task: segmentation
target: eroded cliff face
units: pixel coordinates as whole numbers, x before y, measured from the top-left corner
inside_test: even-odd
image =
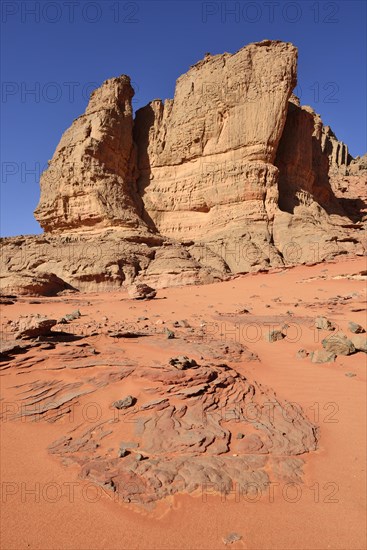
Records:
[[[288,104],[288,110],[285,127],[278,148],[275,163],[279,170],[279,209],[293,213],[296,211],[298,206],[309,206],[314,200],[326,210],[333,210],[343,215],[342,209],[338,205],[330,181],[330,175],[339,172],[342,168],[346,169],[351,160],[347,147],[344,143],[338,141],[336,137],[328,126],[324,126],[320,117],[310,106],[300,106],[298,98],[292,96]]]
[[[3,287],[10,291],[23,285],[29,290],[32,276],[43,279],[33,286],[45,287],[45,274],[55,273],[58,285],[66,284],[81,290],[116,288],[136,280],[145,281],[158,287],[211,281],[225,278],[232,274],[278,266],[320,261],[344,253],[363,254],[363,210],[366,204],[360,189],[367,172],[364,160],[353,162],[346,148],[310,107],[301,107],[292,91],[296,83],[297,50],[292,44],[275,41],[265,41],[243,47],[236,54],[208,55],[177,80],[174,100],[155,100],[138,111],[134,122],[131,102],[134,92],[126,75],[107,81],[93,93],[85,113],[65,132],[41,181],[41,197],[35,215],[46,233],[42,236],[4,239],[2,249]],[[99,251],[91,260],[89,250]]]
[[[332,195],[328,177],[329,165],[328,157],[323,152],[321,146],[322,124],[319,116],[310,108],[297,105],[294,101],[289,101],[287,119],[281,140],[278,149],[275,163],[279,170],[279,178],[278,182],[279,192],[279,208],[284,211],[294,213],[299,205],[309,206],[314,200],[324,205],[331,201]]]
[[[354,223],[356,228],[361,224],[367,221],[367,153],[361,157],[351,160],[348,165],[332,166],[330,173],[330,182],[334,193],[350,221]],[[361,231],[363,231],[363,225],[361,225]]]
[[[40,183],[41,189],[40,201],[34,215],[45,231],[62,231],[74,228],[80,229],[86,226],[99,226],[118,225],[124,227],[136,227],[143,224],[137,210],[140,199],[136,192],[137,167],[136,162],[136,150],[132,136],[133,119],[131,101],[134,93],[128,76],[124,75],[107,81],[98,89],[93,92],[85,113],[74,121],[70,128],[64,133],[47,170],[42,175]]]
[[[362,248],[347,231],[348,220],[331,184],[330,175],[345,170],[351,160],[346,146],[341,143],[311,107],[301,107],[292,92],[296,82],[297,51],[293,44],[264,41],[247,46],[233,55],[207,56],[178,79],[173,100],[156,100],[137,112],[134,128],[134,138],[138,147],[139,191],[144,203],[144,219],[151,228],[171,238],[186,242],[193,241],[198,260],[205,263],[209,255],[218,255],[231,273],[244,272],[278,265],[318,261],[341,252],[362,252]]]
[[[299,99],[292,95],[289,102],[286,122],[276,155],[275,164],[279,170],[278,188],[279,192],[278,210],[274,218],[273,229],[273,242],[280,253],[294,263],[303,262],[317,262],[334,255],[347,253],[364,254],[363,225],[352,226],[346,203],[336,191],[336,181],[340,174],[346,174],[352,159],[345,144],[339,141],[328,126],[324,126],[320,117],[310,106],[300,106]]]
[[[287,102],[296,83],[297,50],[292,44],[266,41],[249,45],[233,55],[227,54],[206,57],[178,79],[174,99],[163,103],[157,100],[137,112],[133,135],[137,144],[140,174],[138,185],[144,204],[144,217],[146,222],[163,234],[175,239],[200,241],[222,256],[232,271],[246,270],[252,265],[251,253],[241,251],[242,243],[267,242],[275,260],[276,255],[271,246],[268,225],[274,215],[278,197],[278,170],[273,164],[287,115]],[[255,261],[262,264],[269,261],[269,251]]]

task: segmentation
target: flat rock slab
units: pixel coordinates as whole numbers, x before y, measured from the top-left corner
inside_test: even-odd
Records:
[[[322,349],[314,351],[311,355],[311,359],[312,363],[327,363],[334,362],[336,358],[336,354],[332,352]]]
[[[21,317],[18,321],[14,323],[14,327],[18,329],[15,335],[15,339],[30,339],[48,335],[51,333],[51,328],[57,324],[57,319],[50,319],[44,316],[38,315],[31,315],[29,316]]]
[[[127,404],[123,399],[117,422],[106,421],[85,431],[81,426],[60,443],[52,445],[52,453],[67,457],[81,466],[81,478],[103,485],[109,484],[124,502],[149,502],[180,492],[193,492],[213,483],[219,492],[230,492],[235,484],[257,483],[260,489],[269,484],[269,468],[275,467],[276,475],[287,481],[299,480],[303,462],[299,455],[317,449],[317,428],[297,409],[293,423],[286,420],[292,404],[280,402],[271,391],[250,382],[228,365],[196,365],[194,369],[175,370],[169,365],[138,368],[129,372],[130,386],[144,378],[147,396],[152,387],[157,398],[132,408],[133,396]],[[103,450],[99,443],[108,428],[122,436],[127,426],[134,427],[133,445],[121,444],[112,454]],[[254,422],[247,418],[246,412],[248,405],[262,411],[261,422]],[[232,414],[239,415],[240,425],[236,424],[236,433],[231,432]],[[270,401],[275,403],[273,419],[265,413]],[[235,438],[240,426],[242,439]],[[79,454],[88,448],[88,456]]]

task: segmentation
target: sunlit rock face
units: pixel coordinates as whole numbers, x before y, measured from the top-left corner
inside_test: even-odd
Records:
[[[48,168],[41,177],[41,198],[34,215],[45,231],[53,231],[90,226],[116,225],[134,227],[142,224],[137,212],[138,197],[136,191],[136,150],[132,137],[133,118],[131,101],[134,93],[130,83],[130,78],[124,75],[107,81],[98,89],[93,92],[84,115],[80,116],[63,135]]]
[[[53,274],[64,284],[82,290],[118,288],[135,280],[159,287],[181,284],[193,284],[226,278],[231,274],[300,263],[321,261],[344,253],[363,254],[363,213],[366,209],[363,190],[366,180],[366,164],[364,159],[352,159],[345,144],[341,143],[311,107],[302,107],[292,92],[296,84],[297,50],[291,43],[267,40],[246,46],[234,54],[207,55],[177,80],[174,98],[165,101],[155,100],[138,110],[134,120],[132,105],[133,90],[128,75],[110,79],[93,92],[86,110],[63,135],[48,168],[41,177],[41,196],[35,215],[45,232],[44,236],[4,239],[3,244],[3,283],[7,289],[18,288],[22,280],[28,293],[30,278]],[[38,283],[29,287],[44,288]],[[24,273],[24,278],[11,278]]]
[[[288,100],[296,83],[297,50],[292,44],[265,41],[247,46],[235,54],[208,55],[177,80],[174,99],[163,102],[156,100],[137,112],[134,135],[138,148],[139,170],[139,191],[143,199],[145,220],[163,234],[177,239],[200,240],[222,256],[232,271],[245,270],[251,266],[252,246],[267,244],[266,258],[270,254],[275,262],[276,253],[272,249],[268,224],[273,218],[278,198],[278,170],[273,164],[286,119]],[[262,263],[267,259],[259,256],[255,261]],[[248,250],[242,251],[243,243]]]

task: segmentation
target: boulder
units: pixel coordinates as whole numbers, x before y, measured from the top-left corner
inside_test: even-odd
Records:
[[[350,338],[354,346],[357,351],[361,351],[367,353],[367,336],[364,334],[355,334]]]
[[[333,353],[337,355],[349,355],[355,352],[356,349],[352,341],[345,336],[342,332],[338,332],[330,335],[322,340],[322,345],[324,349],[328,352]]]
[[[222,539],[224,544],[227,545],[240,541],[242,538],[242,536],[237,533],[233,532],[227,535]]]
[[[285,334],[280,330],[272,330],[265,334],[265,335],[264,339],[269,342],[271,343],[274,342],[281,340],[285,338]]]
[[[335,330],[335,325],[325,317],[321,316],[320,316],[315,319],[315,328],[319,329],[320,330],[327,330],[331,331]]]
[[[184,356],[179,356],[175,358],[171,358],[169,361],[169,364],[179,370],[185,370],[190,368],[194,368],[198,366],[195,360],[193,359],[189,359],[188,357]]]
[[[136,403],[136,398],[130,395],[129,395],[124,398],[120,400],[115,401],[112,405],[115,408],[119,409],[119,410],[131,407],[132,406]]]
[[[51,332],[51,328],[57,324],[57,320],[48,318],[39,314],[35,315],[31,315],[22,317],[14,323],[14,327],[18,330],[15,335],[15,339],[31,339],[43,336],[49,335]]]
[[[75,310],[69,314],[67,314],[61,318],[58,322],[60,324],[66,324],[81,317],[81,314],[79,310]]]
[[[156,290],[152,288],[146,284],[142,283],[138,283],[131,285],[128,289],[128,293],[130,298],[132,299],[139,300],[149,300],[155,298],[156,294]]]
[[[348,328],[350,331],[351,332],[355,334],[365,333],[365,329],[359,324],[352,321],[351,320],[348,324]]]

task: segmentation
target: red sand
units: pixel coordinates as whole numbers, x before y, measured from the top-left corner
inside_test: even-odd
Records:
[[[230,548],[267,549],[361,549],[366,547],[365,493],[366,483],[366,355],[361,353],[339,358],[333,364],[312,364],[309,358],[297,359],[295,354],[301,347],[310,351],[320,348],[324,331],[318,332],[306,324],[290,327],[287,339],[270,344],[256,337],[256,329],[246,335],[231,314],[247,307],[261,331],[266,331],[261,316],[277,316],[289,310],[301,317],[323,315],[336,323],[347,334],[347,322],[352,320],[365,326],[366,281],[361,278],[337,278],[341,275],[359,273],[366,268],[365,258],[238,277],[230,281],[213,285],[160,290],[157,299],[149,302],[132,302],[122,293],[94,294],[39,300],[40,304],[30,304],[30,299],[22,298],[15,304],[2,308],[2,321],[17,319],[21,314],[38,313],[59,317],[77,308],[81,310],[84,322],[100,321],[106,315],[109,325],[124,322],[136,323],[137,317],[146,316],[151,324],[163,319],[168,327],[175,319],[186,319],[193,325],[206,324],[206,330],[217,331],[219,339],[240,341],[260,357],[261,362],[247,362],[234,367],[243,374],[273,388],[278,396],[301,405],[311,421],[320,426],[319,449],[305,456],[304,482],[292,486],[281,483],[270,488],[254,503],[238,493],[226,496],[201,493],[177,495],[146,507],[116,502],[113,495],[78,478],[78,467],[63,465],[59,458],[48,453],[47,446],[62,435],[71,420],[66,417],[54,423],[44,421],[10,420],[5,415],[1,424],[1,479],[2,485],[1,549],[35,549],[220,549],[225,547],[223,538],[233,531],[243,538],[231,544]],[[116,344],[106,337],[98,336],[87,340],[102,354],[105,346],[122,345],[122,360],[132,359],[145,366],[181,354],[200,360],[192,346],[178,339],[127,339]],[[3,412],[17,406],[14,386],[31,380],[60,377],[77,380],[80,371],[51,371],[53,351],[37,350],[37,354],[49,354],[50,358],[22,374],[12,367],[0,373]],[[114,387],[98,394],[98,406],[118,398],[120,390]],[[83,395],[75,408],[74,424],[80,420],[80,408],[92,400]],[[214,327],[213,322],[220,323],[220,330]],[[125,382],[124,392],[128,393],[129,387]],[[351,371],[357,376],[344,376]],[[333,299],[339,295],[348,299]]]

